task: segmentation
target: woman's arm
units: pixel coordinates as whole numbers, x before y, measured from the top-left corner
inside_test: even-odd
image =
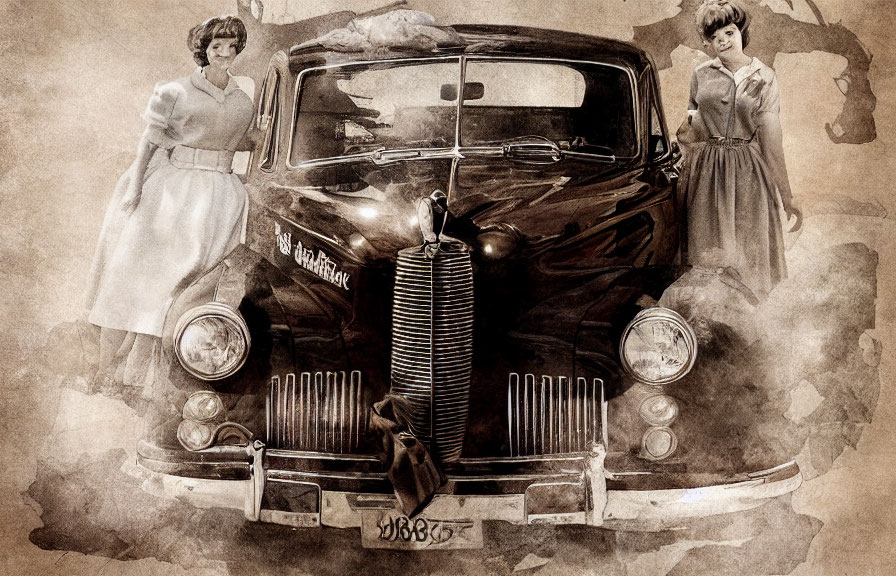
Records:
[[[142,188],[149,162],[158,146],[144,137],[140,141],[137,152],[137,156],[132,166],[133,170],[131,179],[121,204],[122,209],[127,212],[131,212],[136,208],[140,201],[142,193]]]
[[[698,144],[706,141],[708,135],[699,113],[697,97],[699,89],[699,83],[696,69],[691,75],[687,117],[685,119],[677,130],[676,136],[683,154],[687,158],[696,146]]]
[[[263,132],[257,129],[250,127],[243,136],[235,149],[237,151],[253,151],[263,136]]]
[[[769,75],[763,76],[762,81],[756,83],[756,89],[758,93],[753,97],[758,97],[760,101],[755,118],[761,154],[771,171],[772,177],[780,195],[785,212],[789,220],[795,216],[796,221],[789,231],[797,231],[802,225],[802,212],[794,206],[785,160],[783,146],[783,137],[779,115],[780,103],[780,92],[776,77],[773,72],[769,71]]]
[[[688,115],[677,130],[676,137],[684,153],[690,153],[697,144],[706,141],[707,137],[706,131],[698,115],[696,110],[689,110]]]
[[[783,136],[779,117],[776,112],[766,111],[758,114],[757,119],[759,142],[762,155],[770,169],[782,201],[783,207],[788,219],[796,217],[796,221],[790,231],[797,231],[802,225],[802,213],[794,204],[784,156],[783,143]]]

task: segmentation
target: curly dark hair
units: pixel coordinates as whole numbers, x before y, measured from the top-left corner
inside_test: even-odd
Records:
[[[746,48],[749,42],[749,33],[750,15],[742,5],[735,0],[705,0],[696,12],[696,21],[698,29],[703,38],[708,40],[718,30],[733,23],[739,29],[742,39],[742,47]]]
[[[237,39],[236,48],[237,55],[244,49],[247,35],[245,26],[240,18],[233,16],[221,16],[210,18],[194,27],[189,32],[187,38],[187,45],[192,52],[194,61],[200,66],[205,66],[209,64],[206,52],[213,38],[233,38]]]

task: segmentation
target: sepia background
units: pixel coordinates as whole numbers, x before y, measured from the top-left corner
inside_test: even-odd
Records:
[[[185,47],[186,30],[209,16],[237,10],[234,0],[163,1],[0,1],[0,319],[0,466],[0,574],[223,574],[268,573],[228,550],[243,550],[247,540],[269,539],[271,554],[291,559],[297,553],[288,532],[243,527],[239,518],[218,518],[234,539],[223,538],[209,524],[215,513],[173,512],[169,522],[154,522],[155,544],[142,549],[128,535],[156,508],[142,501],[129,508],[116,499],[115,479],[98,473],[111,450],[130,463],[141,428],[140,416],[119,400],[86,395],[45,371],[28,370],[31,361],[51,366],[66,358],[36,358],[55,326],[85,319],[80,299],[106,204],[118,177],[131,162],[143,126],[139,116],[156,82],[188,75],[194,66]],[[828,246],[860,242],[878,253],[876,317],[871,336],[883,345],[879,366],[880,392],[874,416],[856,445],[836,454],[830,470],[811,476],[793,496],[751,515],[705,526],[685,539],[668,536],[634,542],[637,536],[532,530],[495,535],[496,550],[464,559],[438,555],[421,560],[409,555],[356,553],[360,538],[327,532],[299,540],[321,564],[284,563],[281,573],[348,573],[341,570],[445,573],[638,574],[700,573],[683,568],[682,559],[695,548],[705,550],[706,574],[885,575],[896,574],[896,473],[896,258],[896,201],[891,187],[896,173],[896,54],[892,42],[896,18],[888,1],[815,0],[824,20],[849,28],[873,56],[869,77],[876,99],[876,139],[862,144],[833,144],[824,127],[839,114],[844,98],[832,80],[844,70],[844,57],[828,51],[778,53],[773,62],[781,87],[785,152],[794,192],[806,208],[806,223],[788,255],[793,270],[809,269]],[[404,7],[431,13],[440,24],[465,23],[515,24],[567,30],[630,40],[635,28],[671,18],[680,11],[678,0],[470,1],[409,0]],[[660,71],[667,121],[673,130],[686,110],[689,71],[706,56],[682,45],[671,53],[672,66]],[[326,1],[266,0],[265,18],[281,23],[342,10],[362,12],[383,7],[389,0]],[[92,547],[71,534],[41,532],[60,510],[68,516],[105,517],[109,526]],[[70,481],[64,470],[76,470],[82,486],[107,486],[109,499],[79,499],[78,490],[39,499],[40,487]],[[802,0],[767,0],[761,4],[801,22],[814,22],[812,8]],[[140,475],[126,463],[114,469],[122,479]],[[767,563],[762,555],[786,557],[787,562]],[[604,548],[604,556],[591,557],[591,548]],[[272,574],[277,557],[265,560]]]

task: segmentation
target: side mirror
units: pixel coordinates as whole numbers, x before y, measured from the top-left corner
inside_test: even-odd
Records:
[[[474,100],[481,99],[484,95],[484,85],[479,82],[469,82],[464,84],[463,95],[463,100]],[[457,100],[458,94],[457,84],[442,84],[440,91],[440,99],[444,101],[453,101]]]

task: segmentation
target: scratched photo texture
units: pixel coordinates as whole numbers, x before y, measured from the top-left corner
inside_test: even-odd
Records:
[[[588,528],[486,524],[483,550],[423,553],[363,550],[357,530],[306,530],[246,522],[239,511],[192,507],[143,492],[134,454],[142,429],[141,415],[120,397],[89,392],[79,331],[86,317],[82,296],[105,208],[118,178],[132,161],[143,126],[140,116],[156,82],[187,76],[195,67],[185,46],[186,30],[210,16],[237,11],[237,0],[4,1],[0,5],[0,280],[3,329],[0,333],[0,487],[0,575],[422,574],[769,575],[890,575],[896,573],[896,474],[896,377],[895,371],[896,203],[894,199],[896,95],[893,6],[887,0],[746,0],[756,27],[748,52],[774,67],[780,81],[785,154],[793,189],[806,215],[802,232],[787,237],[790,274],[764,326],[770,333],[789,334],[788,354],[775,369],[795,382],[787,417],[806,420],[805,442],[798,458],[806,480],[797,491],[749,512],[701,520],[677,531],[617,532]],[[565,30],[632,41],[648,51],[658,65],[667,123],[673,132],[685,114],[691,69],[705,59],[692,22],[697,0],[458,1],[410,0],[397,6],[430,13],[441,26],[457,23],[513,24]],[[389,5],[389,0],[325,1],[265,0],[264,19],[282,23],[346,11],[361,13]]]

